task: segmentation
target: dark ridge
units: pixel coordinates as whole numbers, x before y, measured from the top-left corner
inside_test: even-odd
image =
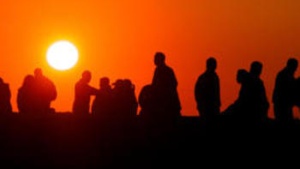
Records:
[[[273,163],[282,162],[299,153],[299,140],[300,122],[295,120],[285,124],[270,120],[261,122],[237,121],[222,118],[209,123],[198,117],[182,117],[171,125],[161,124],[151,124],[155,127],[146,127],[141,118],[137,117],[131,121],[110,121],[98,119],[91,115],[85,116],[77,116],[73,114],[60,114],[35,117],[13,114],[1,117],[0,122],[0,154],[1,164],[7,168],[152,168],[185,166],[183,168],[199,168],[206,165],[217,166],[238,166],[237,162],[244,164],[260,165],[270,163],[265,159],[272,159]]]

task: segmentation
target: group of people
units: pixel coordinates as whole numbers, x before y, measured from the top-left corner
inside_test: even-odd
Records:
[[[92,103],[91,109],[91,113],[97,117],[106,120],[110,118],[116,118],[121,119],[130,118],[134,118],[137,112],[138,105],[136,96],[135,95],[135,87],[129,79],[118,79],[114,84],[113,82],[114,87],[112,88],[110,83],[110,79],[107,77],[100,78],[99,89],[93,87],[89,85],[90,79],[91,81],[92,76],[90,71],[84,71],[81,78],[75,85],[75,99],[73,103],[73,107],[72,110],[74,114],[79,115],[88,115],[90,112],[90,104],[91,96],[96,96]]]
[[[241,85],[238,97],[234,103],[224,110],[224,112],[220,112],[221,103],[220,98],[220,85],[219,78],[216,72],[217,62],[215,58],[212,57],[206,60],[206,71],[198,77],[195,87],[194,93],[198,111],[200,115],[204,120],[209,121],[214,120],[222,115],[233,119],[253,121],[254,120],[262,121],[268,119],[268,112],[270,105],[267,98],[264,84],[260,77],[264,65],[258,61],[251,62],[250,70],[240,69],[237,71],[236,80]],[[300,78],[294,78],[298,65],[298,61],[294,58],[289,58],[286,65],[276,76],[275,86],[272,97],[272,101],[274,105],[274,109],[275,119],[281,122],[289,122],[294,119],[293,114],[293,107],[296,106],[300,107]]]
[[[133,119],[138,113],[138,104],[140,104],[141,108],[140,116],[144,118],[159,119],[169,120],[170,119],[179,118],[181,107],[177,90],[177,80],[174,72],[165,62],[165,56],[162,52],[157,52],[154,58],[154,62],[156,66],[153,79],[151,84],[144,86],[138,98],[135,96],[135,87],[129,79],[118,79],[113,85],[115,86],[112,88],[108,77],[104,77],[100,79],[99,90],[89,85],[91,78],[91,72],[87,71],[84,71],[80,80],[75,84],[75,99],[73,105],[73,113],[80,115],[89,114],[90,108],[91,96],[96,96],[92,103],[91,109],[91,113],[97,117],[104,119],[114,118],[115,119]]]
[[[42,69],[38,68],[36,68],[33,75],[30,74],[25,76],[22,86],[18,89],[17,98],[17,103],[18,109],[20,114],[35,115],[47,114],[55,112],[53,108],[50,107],[51,102],[55,100],[57,96],[57,91],[55,86],[53,82],[45,76],[43,74]]]
[[[177,90],[178,83],[173,69],[166,64],[166,58],[163,52],[156,52],[154,58],[154,63],[156,66],[152,82],[143,87],[138,97],[135,96],[135,85],[128,79],[119,79],[111,86],[109,77],[100,78],[99,89],[93,87],[89,85],[92,76],[90,71],[84,71],[80,79],[75,85],[75,98],[73,103],[72,112],[78,115],[86,115],[91,113],[98,117],[105,118],[121,118],[119,119],[134,118],[138,113],[138,104],[141,108],[140,115],[143,119],[154,120],[160,119],[165,120],[169,119],[176,120],[181,115],[181,105]],[[263,64],[258,61],[252,62],[249,71],[242,69],[238,69],[236,80],[241,85],[238,97],[235,102],[222,112],[220,110],[221,105],[220,92],[220,83],[219,78],[216,72],[217,66],[217,62],[215,58],[211,57],[206,60],[206,70],[197,79],[194,90],[194,94],[197,105],[197,109],[201,118],[208,121],[218,118],[221,114],[231,117],[235,117],[253,120],[263,120],[267,118],[270,105],[267,98],[263,81],[260,78],[263,68]],[[50,105],[51,101],[55,100],[57,96],[57,92],[53,82],[44,76],[41,69],[36,68],[33,75],[27,75],[18,91],[17,98],[17,104],[20,114],[42,114],[55,112]],[[272,98],[274,106],[275,118],[281,121],[288,121],[293,119],[293,106],[300,106],[300,78],[295,78],[294,76],[298,66],[298,61],[294,58],[290,58],[287,62],[286,67],[278,73]],[[3,114],[12,113],[12,108],[10,102],[11,95],[8,84],[3,82],[0,78],[0,112]],[[91,96],[95,97],[90,108]]]

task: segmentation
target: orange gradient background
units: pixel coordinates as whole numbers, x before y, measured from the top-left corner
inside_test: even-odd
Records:
[[[41,67],[47,77],[53,80],[57,88],[58,96],[51,106],[60,112],[67,112],[71,111],[74,94],[74,85],[80,77],[83,70],[87,69],[91,71],[93,76],[91,83],[93,87],[98,87],[99,77],[108,76],[112,82],[119,78],[130,78],[136,86],[137,97],[142,86],[151,82],[154,70],[153,58],[155,51],[163,51],[166,55],[166,61],[174,70],[179,83],[178,88],[180,98],[182,105],[182,114],[188,116],[194,116],[198,115],[193,93],[196,79],[205,69],[205,61],[210,56],[216,57],[218,62],[217,72],[220,78],[222,111],[237,98],[240,85],[236,84],[235,77],[237,69],[242,68],[248,69],[251,62],[256,59],[264,63],[264,69],[262,75],[270,102],[276,74],[285,66],[286,60],[290,57],[300,58],[300,2],[293,0],[253,0],[249,1],[231,0],[180,0],[176,1],[166,0],[140,1],[136,0],[118,1],[84,0],[11,0],[0,2],[0,25],[1,47],[0,76],[9,84],[11,89],[13,110],[17,112],[16,99],[17,92],[26,74],[32,74],[35,67]],[[54,42],[62,39],[71,41],[77,46],[80,54],[78,64],[73,68],[63,72],[55,70],[46,63],[46,50]],[[299,76],[299,69],[295,75]],[[272,108],[269,115],[272,117]]]

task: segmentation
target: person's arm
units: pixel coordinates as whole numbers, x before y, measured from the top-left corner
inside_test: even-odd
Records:
[[[99,90],[91,86],[88,86],[88,90],[90,95],[96,95],[97,94]]]

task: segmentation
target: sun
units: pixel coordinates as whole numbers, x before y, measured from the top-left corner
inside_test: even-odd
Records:
[[[66,70],[71,68],[77,63],[78,59],[78,51],[76,47],[70,42],[65,40],[61,40],[63,41],[58,41],[52,44],[48,49],[46,56],[48,64],[55,69],[60,70]]]

